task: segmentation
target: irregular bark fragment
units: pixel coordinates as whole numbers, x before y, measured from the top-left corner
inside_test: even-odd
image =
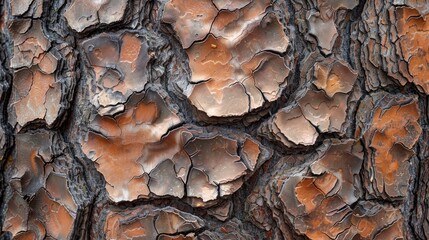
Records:
[[[123,0],[106,0],[96,1],[74,0],[67,8],[63,16],[67,19],[67,22],[72,29],[78,32],[81,32],[90,27],[95,26],[99,24],[109,24],[117,22],[123,19],[126,7],[127,7],[127,1]]]
[[[272,120],[270,132],[274,133],[277,139],[281,141],[285,145],[289,147],[294,145],[302,145],[306,146],[314,144],[319,134],[314,127],[303,115],[299,108],[294,108],[288,110],[284,109],[277,113]]]
[[[244,163],[240,161],[240,158],[237,154],[237,142],[223,137],[217,137],[209,139],[201,139],[197,138],[193,140],[186,145],[185,150],[190,157],[194,167],[207,174],[211,183],[220,184],[232,181],[244,175],[247,168]]]
[[[27,237],[38,239],[44,239],[47,235],[54,239],[67,239],[71,238],[77,212],[77,206],[67,185],[67,178],[54,162],[55,154],[51,148],[53,141],[54,135],[50,133],[42,131],[31,133],[17,134],[17,147],[12,164],[13,168],[9,170],[11,179],[10,182],[10,189],[11,197],[7,199],[7,210],[5,216],[5,220],[2,231],[10,231],[16,239],[24,239]]]
[[[310,12],[309,15],[308,20],[310,28],[309,33],[317,37],[319,47],[322,53],[326,54],[330,54],[336,39],[338,37],[338,33],[333,19],[332,18],[325,20],[320,17],[320,12]]]
[[[30,16],[34,18],[40,18],[42,13],[43,1],[41,0],[11,0],[10,3],[11,14],[15,16],[22,16],[22,15],[26,16]]]
[[[390,206],[383,206],[367,201],[362,201],[355,207],[351,221],[354,229],[343,235],[345,240],[347,239],[359,237],[363,239],[375,239],[379,240],[384,239],[400,239],[404,238],[403,225],[403,220],[401,211]]]
[[[8,112],[10,116],[8,122],[19,131],[24,127],[34,122],[41,122],[45,124],[50,128],[55,127],[61,120],[62,115],[69,105],[70,98],[73,93],[76,75],[75,70],[75,56],[68,43],[56,43],[52,44],[43,31],[41,20],[21,19],[15,19],[9,23],[9,29],[13,42],[13,54],[9,65],[12,70],[14,79],[9,104]],[[33,7],[41,3],[35,2]]]
[[[346,62],[330,58],[320,62],[316,62],[314,69],[314,78],[315,76],[314,85],[319,89],[325,91],[326,95],[332,98],[335,94],[340,93],[349,93],[352,89],[355,83],[357,78],[357,74]]]
[[[403,198],[406,196],[409,182],[409,159],[414,155],[413,148],[419,137],[422,131],[418,121],[420,115],[416,97],[404,97],[400,95],[394,95],[383,92],[380,92],[369,96],[361,103],[357,117],[358,127],[356,131],[357,136],[361,136],[364,140],[367,153],[369,157],[365,164],[364,180],[368,193],[375,197],[379,197],[385,199],[392,199]]]
[[[81,143],[85,154],[95,162],[98,170],[102,173],[107,183],[106,187],[111,199],[115,201],[131,200],[143,196],[148,196],[150,192],[148,186],[148,179],[147,175],[155,168],[157,164],[146,166],[142,165],[148,160],[145,151],[145,146],[151,143],[157,143],[166,132],[172,127],[181,122],[174,109],[169,108],[163,98],[156,92],[152,90],[142,94],[134,95],[125,106],[125,111],[114,117],[104,116],[97,115],[92,123],[90,123],[87,139],[81,139]],[[141,118],[140,114],[148,112],[152,114]],[[140,121],[146,119],[150,121]]]
[[[189,178],[187,184],[187,192],[189,196],[201,199],[204,202],[207,202],[211,200],[215,200],[217,198],[218,194],[218,190],[216,185],[212,183],[210,183],[208,176],[202,171],[198,169],[194,168],[192,168],[189,174]],[[199,206],[203,206],[203,203],[195,204],[193,204]]]
[[[279,98],[281,92],[287,85],[286,79],[289,74],[290,66],[286,58],[279,55],[286,52],[289,46],[289,39],[286,35],[283,26],[275,14],[266,10],[271,5],[270,1],[260,0],[249,2],[203,2],[199,1],[190,8],[184,2],[172,0],[166,3],[162,20],[172,24],[188,56],[192,75],[187,84],[185,95],[198,110],[203,112],[209,117],[231,117],[244,115],[263,106],[267,102],[272,102]],[[223,10],[218,12],[214,5]],[[187,32],[194,29],[193,34]],[[229,104],[233,101],[237,104]]]
[[[215,230],[209,231],[207,230],[202,233],[198,235],[198,239],[205,240],[211,240],[232,239],[242,240],[249,239],[253,239],[251,235],[246,231],[241,228],[242,222],[235,218],[225,223],[220,227]]]
[[[335,132],[344,134],[349,102],[357,77],[357,73],[344,61],[333,58],[316,58],[316,62],[312,59],[314,54],[310,54],[305,61],[306,66],[311,66],[308,72],[304,74],[306,83],[292,95],[297,101],[296,105],[292,104],[282,109],[260,127],[259,131],[261,135],[266,136],[271,139],[279,141],[287,147],[296,147],[300,145],[306,146],[313,145],[316,141],[320,133]]]
[[[247,167],[252,171],[254,170],[258,161],[260,154],[262,153],[258,144],[258,143],[250,138],[246,138],[242,147],[242,155],[245,160],[245,164],[247,164]]]
[[[396,28],[398,32],[399,42],[397,45],[403,55],[404,60],[408,63],[408,70],[412,78],[409,78],[410,81],[422,88],[425,93],[429,95],[429,83],[427,80],[429,76],[429,48],[426,43],[429,39],[429,20],[427,20],[429,13],[421,15],[418,11],[422,8],[403,8],[399,7],[395,9],[395,13],[397,22]]]
[[[312,173],[319,175],[323,175],[326,171],[334,176],[329,176],[320,182],[316,178],[315,183],[317,188],[321,189],[324,194],[332,193],[330,191],[336,191],[346,204],[350,205],[358,200],[361,193],[359,183],[355,178],[359,175],[363,157],[363,147],[358,143],[349,140],[341,142],[337,142],[333,141],[333,143],[324,154],[323,157],[312,163],[310,166]],[[325,184],[332,186],[328,183],[332,180],[335,186],[328,187],[328,190],[324,190]],[[335,177],[339,182],[334,181]],[[337,186],[341,184],[341,188]]]
[[[143,197],[157,196],[192,197],[200,198],[205,202],[229,195],[238,190],[242,183],[239,179],[249,174],[269,157],[269,153],[262,145],[245,135],[238,135],[231,138],[224,137],[215,132],[211,133],[191,125],[169,130],[176,125],[182,122],[175,109],[168,107],[169,100],[164,98],[153,89],[149,89],[145,94],[132,95],[126,104],[124,112],[113,117],[96,115],[94,120],[90,123],[88,131],[81,139],[80,143],[85,154],[96,163],[96,168],[105,178],[107,191],[111,200],[116,202],[133,200]],[[244,155],[239,148],[246,139],[253,142],[255,150],[258,154],[244,160],[240,156]],[[244,161],[249,161],[247,166]]]
[[[148,185],[150,191],[156,195],[161,196],[171,195],[181,198],[184,196],[184,182],[176,175],[174,163],[168,159],[163,162],[159,164],[156,168],[152,170],[149,176],[150,177],[150,181]]]
[[[36,120],[45,120],[49,126],[54,122],[58,115],[61,92],[59,84],[55,83],[55,75],[52,73],[56,70],[57,62],[56,57],[51,53],[46,53],[51,46],[49,41],[44,34],[42,30],[41,21],[37,20],[18,20],[11,23],[10,30],[14,39],[14,43],[13,58],[11,59],[10,66],[17,69],[24,67],[24,69],[16,70],[14,74],[14,78],[10,109],[12,116],[9,121],[13,125],[18,124],[18,129],[26,124]],[[52,95],[48,96],[48,91],[53,88],[57,95]],[[32,65],[39,65],[37,67]]]
[[[11,59],[10,66],[13,68],[30,67],[39,63],[43,59],[44,55],[48,50],[51,46],[50,42],[43,32],[42,27],[42,22],[38,20],[20,19],[11,22],[9,28],[11,32],[14,43],[13,58]]]
[[[60,84],[55,83],[54,74],[45,74],[34,67],[33,68],[20,70],[15,73],[14,90],[12,94],[12,99],[15,101],[11,103],[11,107],[17,123],[21,126],[25,126],[26,124],[36,120],[45,120],[46,124],[50,125],[55,121],[58,116],[59,112],[61,97],[61,93]],[[24,92],[17,92],[20,90]]]
[[[286,213],[298,233],[303,234],[312,239],[324,239],[328,237],[335,240],[339,234],[348,228],[348,217],[351,211],[348,206],[356,202],[361,194],[356,178],[359,174],[363,156],[362,149],[351,140],[342,143],[340,142],[330,144],[326,143],[327,148],[321,158],[312,163],[310,168],[315,177],[296,174],[291,174],[289,179],[283,180],[283,184],[279,185],[278,193],[279,197],[283,204]],[[296,194],[290,194],[292,190]]]
[[[381,86],[386,86],[396,83],[404,86],[408,81],[415,84],[419,91],[429,94],[429,86],[427,82],[427,77],[429,73],[428,61],[429,61],[427,44],[429,25],[427,19],[428,13],[427,1],[410,1],[396,0],[386,2],[372,1],[368,1],[365,5],[363,12],[363,20],[353,25],[354,29],[353,44],[354,51],[362,51],[362,55],[356,55],[356,61],[363,69],[367,78],[366,85],[366,89],[373,90]],[[372,31],[373,27],[379,29],[378,31]],[[379,22],[384,24],[375,24]]]
[[[340,9],[352,9],[358,5],[359,1],[355,0],[350,1],[324,0],[318,0],[317,3],[318,10],[311,10],[307,12],[307,19],[309,26],[308,33],[316,37],[320,51],[324,54],[328,55],[332,52],[335,42],[338,36],[337,26],[336,26],[335,22],[337,15],[337,11]]]
[[[158,217],[155,221],[155,226],[158,233],[173,234],[195,230],[202,228],[204,226],[204,222],[200,219],[188,213],[183,213],[171,208],[169,209],[161,210]]]
[[[218,11],[211,1],[212,0],[171,0],[166,4],[162,18],[162,21],[172,24],[184,48],[189,48],[193,42],[201,40],[209,33],[212,23],[216,16]]]
[[[284,238],[293,236],[285,224],[290,224],[293,231],[310,239],[381,239],[386,236],[390,239],[399,239],[405,237],[402,229],[403,217],[399,209],[387,205],[381,205],[375,202],[361,201],[362,191],[360,184],[360,173],[363,160],[363,148],[360,143],[353,140],[342,141],[334,140],[324,142],[317,152],[303,157],[310,160],[299,167],[288,168],[287,159],[279,162],[275,167],[273,172],[267,174],[268,182],[261,182],[247,200],[247,204],[254,222],[262,228],[266,222],[267,213],[263,208],[269,208],[273,218],[277,223]],[[267,228],[272,231],[276,229]],[[257,197],[262,195],[262,199]]]
[[[126,32],[119,34],[101,34],[82,42],[84,50],[95,76],[87,80],[91,87],[91,102],[97,109],[100,115],[113,115],[124,110],[124,105],[133,92],[142,92],[148,80],[148,63],[150,60],[149,51],[153,51],[153,47],[148,45],[150,35],[146,36],[130,32]]]
[[[151,205],[144,205],[144,206],[122,210],[107,209],[107,214],[103,228],[106,239],[122,239],[126,238],[137,239],[158,239],[158,236],[165,236],[161,239],[168,239],[164,234],[172,235],[192,231],[196,231],[204,226],[203,220],[189,213],[183,212],[171,207],[161,208],[157,208]]]
[[[45,227],[47,235],[55,239],[65,239],[70,238],[73,230],[75,216],[77,208],[71,197],[70,193],[68,192],[66,182],[64,177],[55,176],[55,174],[52,174],[48,177],[46,189],[42,188],[36,193],[35,197],[31,200],[29,204],[31,211],[30,211],[34,216],[30,215],[30,219],[34,219],[34,221],[40,221]],[[55,180],[50,180],[50,178],[55,178]],[[51,181],[56,181],[52,183]]]
[[[429,0],[291,0],[158,0],[154,1],[72,0],[68,1],[0,0],[0,192],[0,239],[156,239],[160,240],[201,239],[369,239],[425,239],[429,238],[428,209],[428,97],[428,30]]]
[[[27,231],[28,227],[27,224],[28,220],[29,208],[28,203],[24,199],[18,192],[14,191],[7,205],[7,210],[5,214],[4,224],[2,231],[7,231],[11,232],[13,236],[17,235],[18,233]]]
[[[232,203],[231,201],[226,201],[215,207],[208,209],[208,214],[213,216],[218,219],[222,221],[225,221],[231,216],[232,206],[233,208]]]

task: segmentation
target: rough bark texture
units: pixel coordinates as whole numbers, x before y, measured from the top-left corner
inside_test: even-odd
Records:
[[[163,240],[196,239],[380,239],[429,239],[429,98],[429,0],[85,0],[1,0],[0,5],[0,110],[0,239],[159,239]]]

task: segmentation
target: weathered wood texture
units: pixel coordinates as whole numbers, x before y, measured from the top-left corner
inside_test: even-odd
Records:
[[[166,240],[195,239],[333,239],[340,240],[363,239],[429,239],[429,111],[429,1],[424,0],[36,0],[2,0],[0,4],[0,219],[0,239],[158,239]]]

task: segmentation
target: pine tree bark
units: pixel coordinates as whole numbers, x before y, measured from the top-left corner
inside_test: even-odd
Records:
[[[72,0],[2,0],[0,27],[0,239],[358,239],[429,239],[428,201],[429,187],[428,104],[429,82],[429,0],[128,0],[106,1]]]

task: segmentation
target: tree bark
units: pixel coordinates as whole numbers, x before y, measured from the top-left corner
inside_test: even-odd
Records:
[[[429,187],[428,104],[429,82],[429,1],[399,0],[146,0],[90,1],[86,0],[1,0],[0,5],[1,14],[0,57],[0,239],[318,239],[429,239],[428,201]]]

